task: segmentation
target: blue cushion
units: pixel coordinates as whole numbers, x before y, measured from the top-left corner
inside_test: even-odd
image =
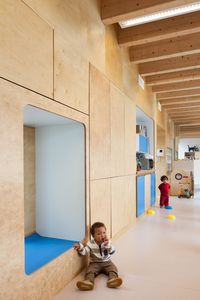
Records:
[[[28,275],[32,273],[63,253],[73,246],[77,241],[66,240],[54,238],[43,237],[36,233],[34,233],[34,234],[25,238],[25,271]]]

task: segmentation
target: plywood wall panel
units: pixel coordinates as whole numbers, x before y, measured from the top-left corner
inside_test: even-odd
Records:
[[[125,103],[125,96],[115,87],[111,84],[110,88],[111,106],[111,176],[120,176],[124,175],[125,159],[125,113],[124,109]]]
[[[100,16],[100,2],[91,0],[78,1],[70,0],[65,1],[55,0],[50,1],[48,0],[23,0],[23,2],[30,6],[33,10],[55,30],[55,32],[61,34],[64,39],[70,46],[72,50],[84,57],[103,72],[105,69],[105,27]]]
[[[54,69],[55,73],[54,80],[54,96],[55,100],[63,103],[87,114],[89,113],[89,84],[88,86],[89,78],[89,62],[76,51],[76,49],[73,49],[70,44],[59,35],[55,31],[54,42],[55,49],[54,56]]]
[[[109,179],[105,179],[95,180],[91,181],[91,185],[90,186],[91,190],[90,194],[91,214],[91,225],[95,222],[102,222],[106,225],[108,237],[111,233],[111,190],[110,179],[108,178]]]
[[[35,272],[30,276],[26,276],[24,270],[24,179],[23,166],[24,162],[23,151],[23,110],[25,105],[29,104],[65,117],[76,120],[85,124],[86,132],[86,205],[87,209],[86,216],[86,224],[89,225],[89,187],[88,182],[89,166],[88,162],[89,152],[88,144],[89,124],[87,116],[54,101],[39,95],[1,79],[0,80],[0,118],[1,122],[0,131],[0,145],[1,143],[0,167],[0,210],[1,214],[0,229],[0,243],[1,247],[0,256],[0,264],[1,268],[0,285],[1,286],[0,299],[16,300],[27,299],[31,300],[50,299],[74,277],[80,270],[83,266],[83,261],[72,248],[54,260]]]
[[[125,177],[120,177],[112,178],[111,181],[112,204],[112,236],[114,236],[121,230],[127,226],[134,222],[136,214],[135,191],[135,176],[123,176]]]
[[[125,175],[135,174],[136,172],[136,142],[135,138],[136,128],[136,107],[135,102],[127,97],[125,99]]]
[[[4,57],[0,61],[0,76],[26,87],[39,93],[52,97],[53,95],[53,31],[47,23],[45,22],[21,1],[17,0],[10,0],[6,1],[1,1],[0,10],[0,57]]]
[[[90,173],[91,179],[96,179],[110,177],[110,88],[109,81],[96,69],[90,65]]]
[[[24,211],[25,221],[24,219],[25,225],[24,223],[25,231],[25,235],[29,235],[36,231],[36,223],[35,218],[36,214],[35,201],[36,200],[35,195],[36,190],[35,189],[35,128],[31,127],[24,126]]]

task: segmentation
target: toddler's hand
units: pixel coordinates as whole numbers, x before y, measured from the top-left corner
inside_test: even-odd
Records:
[[[73,246],[74,250],[80,250],[80,245],[81,244],[77,243]]]
[[[109,238],[108,240],[107,235],[104,239],[103,244],[104,242],[104,246],[107,246],[109,242]]]

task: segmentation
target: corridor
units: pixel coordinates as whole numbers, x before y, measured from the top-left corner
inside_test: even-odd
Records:
[[[88,300],[93,299],[98,300],[102,299],[113,300],[148,300],[200,300],[200,194],[198,191],[194,199],[179,199],[173,196],[170,203],[173,207],[173,211],[157,208],[155,208],[156,215],[145,215],[141,217],[136,225],[114,242],[117,251],[113,257],[113,260],[118,267],[120,276],[124,279],[123,285],[118,289],[108,289],[106,286],[106,277],[102,275],[96,278],[94,291],[84,292],[77,290],[76,285],[76,281],[82,279],[83,273],[77,277],[60,292],[53,300],[64,300],[68,299],[73,300],[77,299]],[[171,221],[166,218],[170,214],[176,215],[176,221]]]

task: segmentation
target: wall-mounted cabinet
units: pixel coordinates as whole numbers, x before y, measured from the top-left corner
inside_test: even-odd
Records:
[[[137,184],[136,188],[137,192],[136,209],[136,216],[138,217],[140,216],[147,210],[152,206],[155,205],[156,197],[156,186],[155,173],[147,173],[144,175],[137,176]]]
[[[141,109],[137,107],[136,110],[136,153],[137,167],[137,171],[141,170],[148,170],[153,168],[154,166],[154,121],[144,113]]]

